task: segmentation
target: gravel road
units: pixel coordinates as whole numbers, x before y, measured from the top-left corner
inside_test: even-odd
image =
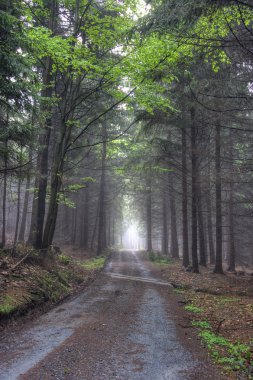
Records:
[[[190,325],[187,316],[179,305],[171,287],[165,284],[160,277],[160,270],[142,257],[141,253],[129,251],[121,251],[112,255],[105,270],[83,293],[68,300],[41,317],[18,328],[8,329],[0,337],[0,380],[49,380],[53,379],[66,380],[111,380],[115,379],[126,380],[200,380],[207,379],[218,380],[225,379],[210,362],[205,351]]]

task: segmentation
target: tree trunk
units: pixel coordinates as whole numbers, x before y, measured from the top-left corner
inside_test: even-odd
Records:
[[[90,189],[89,184],[87,184],[85,189],[84,192],[84,209],[83,222],[82,241],[82,247],[86,249],[88,248],[89,238],[89,211],[90,193],[89,195]]]
[[[222,208],[221,203],[222,199],[221,188],[221,143],[220,138],[221,140],[220,133],[221,133],[219,124],[216,126],[215,147],[215,169],[216,181],[215,185],[216,189],[216,251],[215,264],[214,273],[223,274],[222,259]]]
[[[39,137],[39,146],[41,150],[39,152],[37,165],[38,171],[38,178],[37,182],[38,186],[37,202],[37,206],[35,206],[36,215],[35,226],[35,231],[33,244],[36,248],[40,249],[42,246],[43,232],[46,204],[47,185],[48,167],[49,145],[52,127],[52,106],[49,104],[45,104],[41,106],[42,112],[48,115],[44,124],[41,128],[42,132]],[[45,57],[42,75],[42,82],[43,88],[41,92],[41,97],[48,99],[52,97],[53,91],[51,84],[52,76],[52,61],[50,57]],[[57,9],[57,0],[53,0],[51,1],[45,1],[44,4],[45,8],[49,11],[49,18],[45,24],[50,30],[54,31]]]
[[[106,142],[106,138],[107,134],[105,123],[104,125],[103,123],[102,130],[103,141],[102,150],[101,174],[100,185],[99,204],[98,225],[98,238],[97,255],[100,255],[106,247],[106,232],[105,199],[105,172],[106,150],[107,146]]]
[[[52,170],[50,188],[50,199],[48,209],[47,217],[45,225],[43,239],[42,248],[47,248],[52,245],[55,229],[57,217],[58,209],[58,195],[61,187],[63,171],[64,159],[64,153],[66,132],[66,128],[65,124],[62,128],[62,134],[58,143],[57,143],[54,160],[54,164]]]
[[[171,255],[173,258],[178,259],[179,257],[178,237],[177,232],[177,218],[175,200],[174,188],[173,173],[169,173],[170,191],[169,190],[170,204],[170,212],[171,224],[170,222],[171,231],[170,235],[171,239],[171,245],[170,252],[171,250]]]
[[[199,273],[198,259],[197,248],[198,250],[197,235],[197,169],[198,171],[197,162],[197,153],[196,140],[196,136],[197,130],[196,132],[195,117],[195,111],[192,107],[191,112],[191,145],[192,167],[192,257],[193,273]]]
[[[198,199],[197,203],[198,213],[198,229],[199,235],[198,233],[199,239],[199,255],[200,257],[199,264],[203,266],[206,266],[206,249],[205,242],[204,225],[202,205],[202,195],[201,182],[200,175],[198,175],[198,180],[197,184],[198,190]]]
[[[23,207],[21,223],[20,225],[19,238],[18,240],[22,242],[24,241],[25,237],[26,224],[28,211],[29,197],[29,191],[31,183],[30,178],[30,173],[28,173],[27,178],[25,193]]]
[[[233,171],[234,167],[233,162],[234,157],[233,156],[233,132],[234,131],[230,130],[230,134],[229,155],[229,188],[229,248],[228,267],[228,271],[235,271],[235,251],[234,230],[234,190],[233,175]]]
[[[152,199],[151,180],[151,176],[150,169],[148,173],[147,172],[146,185],[146,218],[147,238],[147,250],[148,252],[152,252],[152,206]]]
[[[4,164],[3,183],[3,208],[2,213],[3,217],[2,226],[2,247],[5,247],[6,243],[6,209],[7,189],[7,176],[8,156],[8,145],[7,140],[5,140],[4,145]]]
[[[207,220],[208,239],[209,255],[209,260],[211,265],[213,265],[215,261],[215,253],[213,235],[213,230],[212,211],[212,201],[211,196],[212,196],[211,192],[210,173],[210,166],[209,164],[208,173],[208,179],[207,183],[206,200]]]
[[[182,213],[183,235],[183,265],[186,269],[189,265],[189,251],[188,230],[188,202],[187,169],[187,158],[186,153],[187,149],[186,136],[186,131],[184,125],[182,128]]]
[[[14,243],[14,247],[17,243],[18,233],[20,217],[20,203],[21,185],[21,175],[19,174],[18,180],[17,197],[17,205],[16,222],[15,228]]]
[[[99,205],[98,205],[95,218],[95,222],[94,224],[92,236],[91,241],[90,248],[93,252],[94,248],[94,244],[97,230],[98,219],[99,211]]]
[[[38,204],[37,199],[37,190],[36,190],[38,186],[38,177],[36,177],[35,180],[34,186],[35,190],[33,195],[32,210],[30,225],[29,235],[28,236],[27,243],[32,245],[33,244],[34,244],[36,238],[37,222],[37,208]]]
[[[163,208],[162,213],[163,222],[162,239],[162,253],[167,256],[169,255],[168,246],[168,232],[167,213],[167,193],[165,184],[164,183],[164,188],[162,194],[162,201],[163,199],[162,208]]]

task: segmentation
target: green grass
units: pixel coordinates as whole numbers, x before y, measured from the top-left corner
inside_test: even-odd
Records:
[[[185,310],[190,312],[198,314],[198,313],[202,313],[204,311],[203,308],[198,307],[193,305],[187,305],[186,307],[185,305]]]
[[[148,253],[150,261],[151,261],[158,264],[162,266],[166,266],[170,264],[171,262],[171,260],[167,257],[161,254],[160,254],[152,251]]]
[[[80,264],[83,265],[81,266],[88,270],[102,269],[104,267],[106,259],[104,256],[100,256],[88,260],[84,263]]]
[[[196,320],[192,321],[192,326],[197,327],[203,329],[211,329],[211,326],[209,322],[204,320],[194,321]]]

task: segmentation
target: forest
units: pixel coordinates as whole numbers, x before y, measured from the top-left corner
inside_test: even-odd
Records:
[[[224,269],[234,272],[237,265],[249,267],[253,264],[252,208],[252,98],[252,5],[250,1],[182,1],[167,0],[147,3],[131,0],[123,2],[93,2],[89,0],[11,1],[1,1],[0,15],[1,23],[0,111],[1,123],[1,248],[15,247],[21,242],[46,251],[50,246],[68,244],[93,251],[95,256],[101,254],[106,247],[121,245],[125,230],[133,224],[137,230],[140,248],[159,251],[174,258],[181,258],[185,267],[192,266],[194,272],[199,272],[199,265],[214,264],[215,273],[222,273]]]
[[[31,379],[98,380],[121,379],[141,380],[186,379],[238,380],[253,379],[252,301],[253,285],[253,1],[247,0],[0,0],[0,355],[0,380]],[[34,324],[32,330],[22,327],[30,317]],[[14,323],[11,334],[5,332],[7,323]]]

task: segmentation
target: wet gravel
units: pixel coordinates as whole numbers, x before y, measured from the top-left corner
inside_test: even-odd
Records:
[[[80,295],[69,300],[31,323],[6,333],[0,337],[0,380],[49,380],[53,379],[66,380],[110,380],[114,379],[127,380],[168,380],[207,379],[218,380],[225,379],[210,362],[206,352],[191,328],[180,327],[190,323],[179,305],[171,288],[154,284],[109,277],[107,273],[119,273],[125,275],[159,279],[160,273],[159,269],[143,259],[141,254],[128,251],[122,251],[113,255],[104,273]]]

